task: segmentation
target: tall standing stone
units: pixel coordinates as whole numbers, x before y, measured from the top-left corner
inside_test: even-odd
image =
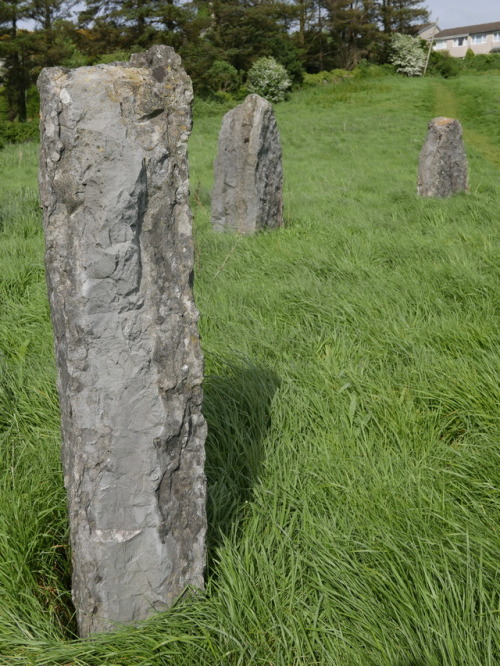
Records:
[[[418,180],[418,194],[422,196],[445,198],[459,192],[468,191],[468,173],[467,160],[462,137],[462,128],[459,121],[451,118],[437,117],[430,122],[426,141],[420,153]]]
[[[246,235],[261,229],[278,227],[282,225],[282,195],[283,183],[282,154],[279,134],[272,106],[268,101],[256,94],[252,94],[246,97],[245,101],[224,116],[219,136],[218,153],[214,166],[215,179],[212,197],[212,224],[215,231],[234,230]]]
[[[168,606],[189,586],[203,587],[206,530],[204,457],[205,423],[201,413],[202,358],[197,330],[198,315],[192,296],[193,243],[188,194],[187,140],[191,129],[192,87],[179,58],[170,47],[155,46],[146,53],[132,56],[130,62],[75,69],[50,68],[42,71],[38,84],[41,96],[41,133],[40,186],[46,241],[46,269],[55,341],[62,422],[64,478],[68,494],[73,565],[73,597],[81,636],[135,622]]]

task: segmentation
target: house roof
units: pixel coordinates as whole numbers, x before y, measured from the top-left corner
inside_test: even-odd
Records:
[[[436,39],[440,39],[459,36],[464,36],[474,34],[488,33],[493,32],[500,31],[500,21],[497,22],[489,23],[446,29],[439,32],[435,37]]]
[[[436,22],[428,22],[427,23],[421,24],[417,26],[416,25],[417,34],[419,34],[430,28],[434,26],[438,27]]]

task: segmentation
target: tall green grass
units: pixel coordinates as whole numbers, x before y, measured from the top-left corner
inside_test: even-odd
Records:
[[[343,666],[493,666],[500,663],[499,598],[499,312],[499,167],[485,156],[484,145],[499,148],[482,111],[457,105],[459,119],[483,143],[467,145],[471,171],[471,192],[445,201],[416,198],[416,168],[427,125],[445,95],[457,94],[452,81],[385,79],[304,90],[276,108],[284,151],[286,224],[282,230],[249,237],[215,234],[210,230],[209,201],[220,116],[197,117],[190,145],[191,179],[196,245],[196,294],[206,366],[207,470],[209,493],[209,552],[206,591],[137,627],[87,641],[76,640],[69,596],[69,573],[65,501],[59,464],[58,413],[35,184],[35,147],[13,147],[0,153],[2,173],[0,251],[0,663],[13,664],[269,665],[324,664]],[[500,77],[475,79],[489,95],[500,94]]]

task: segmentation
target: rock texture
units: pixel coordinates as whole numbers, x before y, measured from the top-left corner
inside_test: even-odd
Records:
[[[224,116],[219,136],[218,153],[214,166],[215,178],[212,200],[212,225],[216,231],[233,230],[247,235],[263,228],[274,228],[282,225],[282,194],[283,182],[282,155],[279,134],[272,106],[267,100],[255,94],[251,94],[238,106]]]
[[[64,475],[68,494],[73,565],[73,594],[81,636],[112,629],[123,623],[132,623],[170,605],[188,586],[203,587],[206,531],[204,457],[205,423],[201,413],[202,360],[197,329],[198,314],[192,298],[193,243],[188,194],[187,140],[191,127],[192,87],[173,49],[158,45],[146,53],[132,56],[130,62],[75,69],[48,68],[40,76],[42,142],[39,180],[46,240],[46,269],[55,340],[62,421]]]
[[[430,123],[426,141],[421,151],[420,156],[418,179],[418,194],[422,196],[445,198],[459,192],[467,191],[468,185],[468,173],[467,160],[462,138],[462,129],[459,120],[443,117],[433,118]]]

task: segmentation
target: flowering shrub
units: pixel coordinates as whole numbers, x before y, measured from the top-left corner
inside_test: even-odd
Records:
[[[397,72],[411,76],[421,76],[425,63],[425,54],[421,47],[420,40],[410,36],[396,33],[391,37],[391,46],[392,52],[390,58],[391,63],[396,67]]]
[[[248,90],[252,93],[256,93],[272,102],[279,102],[283,100],[287,91],[291,86],[291,82],[288,76],[287,70],[272,57],[262,57],[256,61],[248,72],[247,83]]]

